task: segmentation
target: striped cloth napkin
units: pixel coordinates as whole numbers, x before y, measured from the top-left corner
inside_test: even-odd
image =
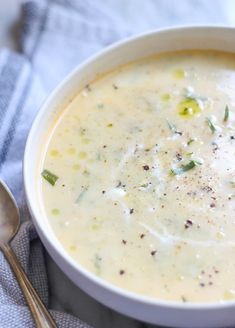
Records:
[[[144,7],[142,0],[111,0],[107,1],[97,0],[33,0],[25,3],[22,8],[20,50],[17,54],[6,49],[0,51],[0,175],[8,184],[17,200],[20,210],[23,223],[19,232],[13,243],[13,247],[21,263],[39,294],[48,307],[49,301],[47,276],[44,260],[44,251],[31,222],[25,201],[22,178],[22,160],[26,138],[34,118],[41,103],[58,82],[81,61],[103,47],[121,38],[134,33],[161,26],[180,23],[205,22],[208,16],[212,17],[211,22],[224,22],[225,18],[223,9],[219,0],[213,0],[213,7],[205,0],[183,0],[179,2],[174,0],[144,0]],[[19,288],[4,257],[0,253],[0,328],[23,327],[35,327],[32,319]],[[78,319],[66,314],[52,311],[59,327],[89,327]]]
[[[29,215],[26,205],[23,187],[22,174],[22,159],[27,135],[33,120],[42,102],[54,86],[59,83],[66,74],[85,58],[106,45],[126,35],[126,31],[120,30],[117,19],[107,12],[102,10],[92,1],[80,1],[76,3],[59,1],[60,2],[39,0],[25,3],[22,9],[22,31],[20,43],[21,53],[15,53],[5,49],[0,52],[0,174],[2,179],[7,182],[17,200],[21,213],[21,218],[24,222],[12,245],[16,254],[32,283],[44,302],[48,307],[49,301],[47,275],[44,260],[44,251],[33,226],[29,219]],[[0,328],[23,327],[34,327],[34,323],[18,285],[4,257],[0,254]],[[76,318],[64,313],[51,311],[59,327],[72,327],[85,328],[89,326]]]

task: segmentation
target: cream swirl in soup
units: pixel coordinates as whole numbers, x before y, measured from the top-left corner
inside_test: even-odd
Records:
[[[173,53],[167,53],[144,59],[119,68],[87,85],[64,110],[52,132],[42,165],[42,184],[41,193],[46,213],[55,234],[72,258],[91,272],[103,279],[125,289],[154,298],[187,302],[199,302],[223,301],[235,298],[235,106],[235,55],[211,51],[186,51]]]

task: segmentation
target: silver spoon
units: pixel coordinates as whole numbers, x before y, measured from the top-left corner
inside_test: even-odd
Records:
[[[10,246],[11,241],[17,232],[19,228],[20,224],[20,220],[19,211],[15,200],[13,196],[8,188],[3,181],[0,180],[0,249],[2,250],[12,269],[24,295],[30,310],[35,322],[37,328],[56,328],[57,326],[55,322],[49,312],[44,305],[33,287],[30,282]]]

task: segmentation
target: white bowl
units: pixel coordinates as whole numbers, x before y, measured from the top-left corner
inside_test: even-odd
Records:
[[[40,237],[46,248],[56,263],[75,284],[97,300],[111,308],[124,314],[140,320],[155,324],[178,327],[198,327],[216,327],[235,326],[235,301],[208,303],[184,303],[160,300],[142,296],[117,287],[99,278],[74,261],[62,247],[51,228],[45,213],[40,195],[40,174],[39,169],[48,134],[55,119],[64,107],[83,86],[94,79],[98,74],[106,72],[121,64],[157,53],[185,49],[211,49],[235,52],[235,28],[223,27],[201,27],[188,27],[172,28],[156,31],[125,40],[115,44],[89,59],[75,69],[52,93],[41,109],[31,129],[26,146],[24,160],[24,181],[27,199],[34,223]]]

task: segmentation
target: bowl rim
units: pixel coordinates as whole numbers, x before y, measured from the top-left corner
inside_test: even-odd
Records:
[[[30,191],[30,180],[27,173],[30,166],[30,151],[31,141],[38,133],[37,127],[40,122],[44,112],[50,107],[50,104],[56,96],[65,86],[74,77],[84,68],[92,64],[96,60],[104,56],[110,52],[118,50],[118,48],[133,42],[158,34],[170,33],[175,31],[179,32],[187,30],[203,30],[207,29],[215,32],[221,30],[235,32],[235,27],[222,24],[195,24],[191,25],[181,25],[166,27],[150,30],[146,32],[127,37],[116,42],[90,56],[79,64],[67,75],[62,80],[49,94],[41,105],[34,119],[27,138],[23,160],[23,180],[27,204],[30,211],[32,220],[40,236],[42,234],[53,251],[63,258],[64,262],[89,280],[95,285],[97,285],[110,293],[115,294],[122,298],[149,306],[167,308],[177,310],[198,310],[202,311],[226,309],[235,307],[235,300],[226,301],[202,302],[184,302],[160,299],[139,294],[117,286],[99,277],[92,273],[79,263],[74,260],[63,247],[59,249],[48,237],[44,224],[38,217],[37,210],[32,206],[33,202]]]

